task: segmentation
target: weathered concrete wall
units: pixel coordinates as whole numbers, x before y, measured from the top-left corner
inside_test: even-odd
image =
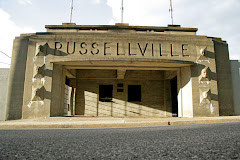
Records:
[[[41,44],[31,39],[29,40],[28,49],[28,56],[26,66],[26,72],[24,90],[24,96],[22,108],[22,119],[50,117],[50,108],[52,93],[52,78],[53,64],[49,63],[46,62],[46,57],[44,53],[42,52],[43,50],[40,46]]]
[[[216,61],[217,76],[218,86],[218,92],[219,110],[220,116],[227,116],[234,115],[233,93],[232,84],[232,80],[230,64],[229,58],[228,47],[227,43],[226,43],[217,39],[215,39],[214,42],[214,46]]]
[[[217,74],[216,68],[215,53],[213,40],[210,37],[206,40],[198,43],[202,45],[201,48],[204,49],[198,58],[195,65],[191,66],[191,76],[193,89],[192,93],[193,97],[193,116],[196,117],[208,116],[210,117],[219,116],[219,104],[218,97]]]
[[[1,89],[0,96],[0,121],[5,120],[6,118],[6,108],[7,96],[8,82],[9,68],[1,68],[0,71],[0,91]]]
[[[232,79],[233,89],[233,93],[234,105],[235,115],[240,115],[240,61],[238,60],[232,60],[230,61],[231,67]]]

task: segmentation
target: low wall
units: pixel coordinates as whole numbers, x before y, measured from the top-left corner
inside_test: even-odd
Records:
[[[6,110],[7,92],[8,88],[8,82],[9,68],[0,68],[0,121],[5,120]]]
[[[232,76],[233,92],[235,114],[237,115],[240,115],[240,60],[232,60],[230,61],[231,67]]]

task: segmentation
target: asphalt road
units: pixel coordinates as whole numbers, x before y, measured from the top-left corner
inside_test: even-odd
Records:
[[[20,130],[0,130],[0,160],[9,159],[81,159],[219,159],[240,159],[240,123],[226,123],[224,124],[188,125],[184,126],[170,126],[154,127],[132,128],[88,129],[50,129]]]

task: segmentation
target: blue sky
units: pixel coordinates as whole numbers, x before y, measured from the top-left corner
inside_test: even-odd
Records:
[[[240,23],[239,19],[240,11],[240,0],[172,0],[173,6],[174,24],[178,24],[184,27],[194,27],[199,29],[197,33],[199,35],[204,35],[216,37],[220,37],[228,42],[230,53],[230,59],[240,59],[240,47],[239,43],[240,35],[239,29]],[[56,24],[61,24],[69,21],[70,7],[70,0],[0,0],[0,18],[1,22],[0,29],[0,51],[2,51],[10,56],[12,51],[12,44],[14,37],[18,36],[22,33],[26,33],[41,32],[45,31],[45,25]],[[80,25],[113,25],[118,22],[120,22],[121,17],[121,13],[120,9],[121,5],[121,0],[74,0],[73,18],[73,22]],[[170,23],[169,4],[169,0],[124,0],[124,22],[133,25],[158,26],[166,26]],[[10,59],[0,53],[0,62],[2,62],[10,64]],[[8,65],[0,63],[0,67],[11,67]]]

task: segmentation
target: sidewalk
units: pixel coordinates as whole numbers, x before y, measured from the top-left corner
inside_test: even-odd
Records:
[[[22,120],[0,121],[0,129],[23,129],[40,128],[38,129],[45,128],[100,128],[123,127],[133,127],[156,126],[179,125],[199,124],[214,123],[238,122],[240,122],[240,116],[230,116],[226,117],[209,117],[187,118],[181,118],[177,117],[169,118],[153,118],[155,117],[148,118],[128,118],[96,117],[54,117],[38,119]]]

